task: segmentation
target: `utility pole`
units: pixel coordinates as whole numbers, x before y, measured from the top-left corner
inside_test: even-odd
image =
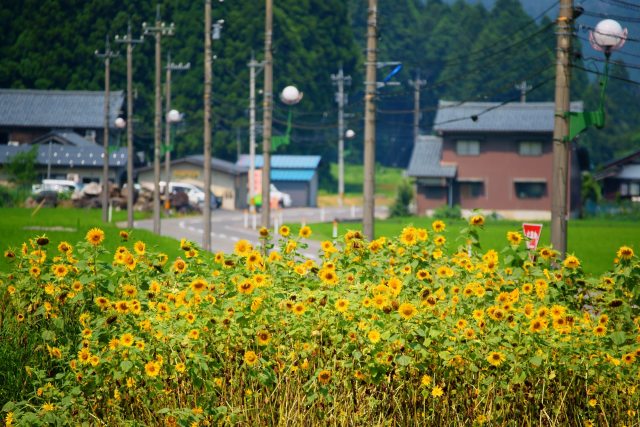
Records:
[[[168,120],[167,116],[171,108],[171,93],[172,71],[185,71],[190,69],[190,63],[185,64],[181,63],[177,64],[171,62],[171,56],[169,52],[167,55],[167,59],[165,83],[165,160],[165,182],[167,186],[171,179],[170,172],[171,150],[171,127],[172,123]]]
[[[175,26],[172,22],[168,27],[164,22],[161,22],[160,13],[160,7],[158,4],[157,8],[155,25],[150,27],[143,23],[143,32],[145,35],[150,34],[154,34],[155,38],[155,106],[154,129],[154,186],[153,209],[153,232],[160,235],[160,190],[159,186],[160,176],[160,161],[161,135],[162,131],[161,126],[162,122],[161,89],[161,39],[163,35],[170,36],[174,35]],[[168,193],[168,184],[165,188],[165,193]]]
[[[127,47],[126,55],[127,69],[127,191],[127,226],[130,231],[134,225],[133,206],[134,193],[133,172],[134,153],[133,150],[133,108],[132,59],[133,44],[139,44],[143,42],[143,36],[139,39],[133,39],[131,32],[131,24],[129,20],[127,30],[127,35],[122,38],[116,35],[115,39],[116,43],[126,43]]]
[[[417,70],[416,79],[415,81],[409,79],[409,83],[414,89],[414,103],[413,126],[413,143],[415,144],[419,135],[420,110],[420,88],[426,85],[426,80],[420,80],[420,70]]]
[[[336,101],[339,107],[338,114],[338,132],[339,136],[338,145],[338,167],[339,175],[338,192],[339,196],[338,200],[340,208],[343,206],[344,192],[344,131],[344,107],[347,102],[347,98],[344,92],[344,88],[345,82],[348,86],[351,82],[351,77],[344,75],[342,66],[337,74],[332,74],[331,77],[334,84],[338,86],[338,91],[336,94]]]
[[[553,142],[553,166],[551,238],[554,249],[560,252],[560,256],[564,258],[567,248],[568,187],[570,153],[569,126],[570,93],[569,89],[570,77],[569,56],[571,52],[571,45],[573,10],[573,0],[560,0],[559,15],[557,21],[557,50],[555,100],[555,112]]]
[[[526,103],[526,95],[528,91],[532,89],[532,86],[527,84],[526,80],[525,80],[520,83],[521,84],[515,85],[515,89],[519,90],[521,95],[520,96],[520,102],[522,103]]]
[[[261,225],[269,229],[270,223],[270,194],[271,146],[273,93],[273,68],[272,45],[273,19],[273,0],[266,0],[265,21],[265,48],[264,71],[263,129],[263,157],[262,180],[262,206]]]
[[[102,219],[104,223],[109,220],[108,215],[109,193],[109,129],[111,125],[110,120],[110,59],[120,56],[118,52],[113,52],[110,47],[109,37],[107,34],[105,41],[105,50],[103,54],[96,50],[95,55],[100,58],[104,58],[105,70],[105,84],[104,107],[103,152],[103,164],[102,187]]]
[[[365,93],[365,118],[364,141],[364,170],[363,201],[363,231],[365,238],[371,240],[375,239],[374,226],[375,196],[375,147],[376,137],[375,133],[376,117],[376,111],[375,100],[377,85],[376,77],[377,61],[377,0],[369,0],[367,27],[367,55],[366,70]]]
[[[205,0],[205,6],[204,51],[205,55],[204,62],[204,93],[203,97],[204,105],[204,133],[203,137],[204,145],[203,153],[204,171],[205,202],[204,211],[204,223],[203,246],[204,250],[210,251],[211,247],[210,195],[211,173],[211,101],[212,79],[212,51],[211,28],[211,0]]]
[[[255,205],[254,201],[255,195],[255,167],[256,145],[256,91],[255,86],[257,73],[263,70],[264,63],[256,61],[252,52],[251,60],[248,65],[250,68],[250,95],[249,99],[250,103],[249,109],[250,121],[250,150],[249,154],[250,158],[250,164],[248,181],[249,189],[248,193],[249,199],[249,207],[252,213],[255,213]]]

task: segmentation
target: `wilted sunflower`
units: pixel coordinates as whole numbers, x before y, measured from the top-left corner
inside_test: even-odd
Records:
[[[129,233],[127,231],[123,230],[119,231],[119,233],[120,238],[124,241],[127,241],[129,237]]]
[[[486,359],[488,362],[494,366],[499,366],[506,360],[506,356],[503,353],[494,351],[490,352]]]
[[[91,244],[94,246],[96,246],[102,243],[105,237],[104,231],[98,228],[92,228],[87,232],[86,236],[86,240]]]

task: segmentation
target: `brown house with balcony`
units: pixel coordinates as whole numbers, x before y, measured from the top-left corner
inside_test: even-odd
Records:
[[[552,156],[553,145],[554,103],[464,103],[440,101],[433,128],[435,136],[418,136],[407,172],[408,176],[415,178],[416,211],[420,215],[427,215],[442,205],[459,205],[466,212],[476,209],[489,213],[494,212],[503,217],[515,219],[549,219],[551,214]],[[572,152],[570,193],[572,210],[578,208],[580,201],[580,170],[577,156]],[[582,102],[572,103],[572,110],[581,112]]]

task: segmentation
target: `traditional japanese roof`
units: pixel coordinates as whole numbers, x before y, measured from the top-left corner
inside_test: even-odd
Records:
[[[0,89],[0,126],[7,127],[37,127],[60,128],[92,128],[97,129],[104,127],[104,109],[105,91],[76,91]],[[124,95],[122,91],[111,91],[110,96],[110,119],[111,127],[115,129],[115,120],[120,112],[124,101]]]
[[[248,169],[228,161],[216,158],[211,158],[211,166],[213,170],[225,172],[231,174],[237,174],[247,172]],[[174,159],[170,162],[172,166],[177,164],[186,163],[201,167],[204,167],[204,155],[191,155],[181,158]],[[146,171],[154,168],[152,166],[145,166],[136,170],[141,171]]]
[[[54,144],[74,146],[77,147],[92,147],[101,146],[94,142],[85,138],[77,133],[70,130],[55,130],[42,136],[31,142],[32,145],[41,144],[47,144],[50,142]]]
[[[614,176],[621,179],[640,179],[640,149],[624,157],[610,161],[610,162],[602,166],[598,171],[594,173],[594,177],[597,181],[605,178]]]
[[[433,130],[439,133],[448,132],[553,132],[554,126],[555,104],[551,102],[500,103],[482,102],[468,102],[464,103],[440,100],[434,122]],[[571,110],[578,112],[583,111],[583,103],[579,101],[571,103]]]
[[[40,165],[45,165],[69,167],[102,167],[104,154],[102,146],[96,145],[93,147],[77,147],[64,145],[50,144],[40,145],[0,146],[0,164],[7,164],[13,156],[19,153],[25,152],[35,148],[37,152],[36,164]],[[127,152],[126,148],[120,148],[109,154],[109,165],[112,167],[125,167],[127,162]]]
[[[407,171],[408,176],[416,177],[437,178],[441,177],[450,178],[455,177],[457,171],[454,165],[441,165],[442,147],[442,139],[434,136],[420,135],[415,143]]]

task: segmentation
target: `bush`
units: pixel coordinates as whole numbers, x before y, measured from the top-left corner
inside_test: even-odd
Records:
[[[395,200],[391,208],[390,217],[405,217],[410,215],[409,206],[413,198],[413,189],[410,182],[407,180],[403,180],[398,187],[397,191],[397,195]]]
[[[460,205],[457,204],[452,207],[448,205],[443,205],[435,209],[432,217],[436,219],[462,219],[462,214]]]
[[[0,277],[0,365],[7,380],[0,383],[3,417],[19,425],[203,425],[376,425],[396,422],[403,425],[525,424],[576,425],[619,425],[636,423],[639,404],[640,262],[630,247],[620,247],[615,268],[601,277],[586,278],[576,257],[559,260],[553,249],[542,247],[532,261],[519,232],[509,232],[504,250],[480,252],[478,241],[485,218],[475,214],[461,236],[462,245],[453,256],[448,256],[446,223],[433,221],[434,237],[425,229],[406,227],[398,237],[364,241],[360,233],[351,231],[336,242],[323,241],[320,264],[301,255],[307,244],[283,225],[280,238],[272,242],[267,229],[261,231],[262,245],[255,250],[248,241],[237,241],[234,254],[219,253],[209,260],[191,242],[181,241],[182,256],[169,262],[167,256],[148,249],[143,242],[122,243],[109,262],[101,262],[102,239],[120,239],[94,228],[74,247],[63,241],[57,246],[42,235],[5,254],[14,269]],[[308,236],[312,231],[304,226],[297,235]]]

